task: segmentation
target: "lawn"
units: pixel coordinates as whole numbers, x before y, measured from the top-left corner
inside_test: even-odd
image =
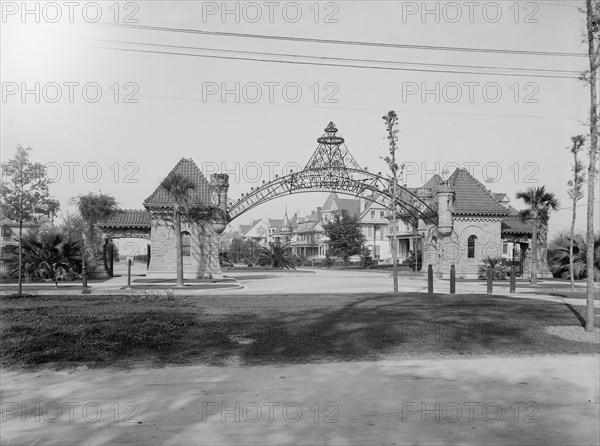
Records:
[[[344,295],[334,294],[312,295],[190,297],[159,296],[57,296],[1,297],[2,344],[0,359],[3,367],[69,367],[83,365],[94,367],[162,366],[169,364],[201,364],[224,365],[234,362],[244,364],[278,364],[346,360],[467,355],[520,355],[566,353],[598,353],[598,345],[565,340],[546,333],[543,327],[558,325],[581,326],[585,308],[544,301],[481,295],[432,295],[411,293],[396,297],[389,295]]]

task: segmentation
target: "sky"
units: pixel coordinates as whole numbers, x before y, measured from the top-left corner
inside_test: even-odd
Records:
[[[520,209],[514,193],[541,184],[558,196],[562,208],[551,216],[550,233],[569,229],[571,214],[566,188],[572,160],[567,148],[573,135],[588,133],[589,88],[576,77],[587,67],[586,45],[582,42],[585,16],[577,10],[583,1],[414,2],[369,0],[328,2],[202,2],[198,1],[86,2],[29,2],[24,12],[22,2],[2,2],[1,43],[1,161],[13,156],[17,145],[32,147],[31,158],[46,165],[53,195],[62,202],[59,219],[75,209],[68,200],[76,195],[99,191],[114,195],[122,208],[138,209],[182,156],[191,157],[206,174],[218,172],[230,174],[229,197],[234,200],[271,177],[302,168],[317,147],[316,140],[332,120],[357,162],[373,172],[387,171],[382,157],[388,153],[383,115],[394,109],[399,117],[398,159],[405,164],[405,182],[410,188],[419,186],[436,173],[465,166],[492,191],[508,193],[512,205]],[[283,218],[283,212],[307,214],[324,203],[325,194],[303,194],[275,199],[244,214],[232,223],[234,227],[256,218]],[[577,230],[585,231],[586,198],[579,202]]]

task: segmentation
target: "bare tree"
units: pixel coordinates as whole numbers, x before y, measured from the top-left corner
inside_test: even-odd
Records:
[[[583,196],[583,186],[585,182],[584,164],[578,159],[579,152],[582,150],[586,140],[585,136],[581,135],[577,135],[571,138],[572,142],[572,146],[567,148],[573,154],[574,162],[572,167],[573,177],[567,184],[569,187],[567,192],[572,201],[572,217],[570,233],[570,255],[569,266],[571,286],[571,291],[575,291],[573,264],[575,228],[577,203]]]
[[[386,156],[384,159],[392,173],[392,225],[391,236],[392,248],[393,270],[393,290],[394,294],[398,294],[398,281],[397,258],[397,242],[396,238],[397,224],[397,209],[396,204],[397,192],[398,166],[395,155],[397,150],[398,134],[397,124],[398,118],[395,111],[390,111],[381,118],[385,121],[387,133],[387,137],[389,144],[389,152],[391,156]]]

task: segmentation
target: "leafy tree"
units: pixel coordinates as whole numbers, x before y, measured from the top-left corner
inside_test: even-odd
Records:
[[[288,242],[284,244],[269,242],[269,248],[263,247],[261,249],[257,264],[259,266],[269,266],[273,268],[284,269],[295,269],[295,265],[291,251],[291,246]]]
[[[189,203],[189,192],[193,191],[196,187],[194,182],[190,178],[177,173],[174,173],[166,178],[161,184],[171,196],[172,202],[175,231],[177,263],[177,287],[184,287],[183,274],[183,252],[181,230],[181,217],[187,210]]]
[[[52,230],[47,232],[33,231],[26,234],[22,237],[22,250],[23,254],[22,265],[23,276],[29,281],[34,280],[53,279],[57,287],[59,280],[71,280],[79,275],[81,271],[81,251],[79,243],[67,238],[60,231]],[[17,277],[19,273],[19,266],[18,261],[10,265],[9,277]]]
[[[91,252],[93,258],[96,263],[103,262],[104,270],[108,273],[109,268],[105,251],[106,247],[102,242],[102,240],[96,228],[96,224],[110,217],[118,208],[118,203],[114,197],[108,194],[90,192],[90,193],[72,198],[71,200],[77,207],[80,215],[83,221],[79,221],[76,217],[72,222],[75,230],[81,230],[81,234],[85,236],[85,251]]]
[[[583,279],[587,277],[587,242],[584,236],[576,234],[573,241],[567,234],[561,234],[552,241],[549,247],[548,256],[551,271],[556,276],[565,278],[570,277],[572,272],[575,279]],[[594,239],[594,256],[595,260],[594,267],[594,274],[596,279],[600,279],[600,234]]]
[[[1,187],[1,200],[0,205],[2,212],[6,217],[19,223],[18,270],[18,294],[22,294],[22,281],[23,251],[22,247],[23,223],[27,221],[35,220],[41,216],[55,217],[60,205],[58,201],[51,197],[49,190],[49,181],[47,177],[45,167],[40,163],[34,163],[29,158],[29,153],[32,149],[23,147],[19,145],[14,158],[3,164],[3,175]]]
[[[585,143],[586,139],[584,135],[578,135],[571,138],[572,142],[572,146],[567,149],[573,154],[574,160],[572,167],[573,178],[568,181],[568,188],[567,192],[572,201],[572,217],[570,233],[570,271],[571,291],[575,291],[574,281],[575,279],[573,269],[573,253],[575,234],[576,213],[577,203],[583,196],[583,187],[586,177],[583,163],[577,158]]]
[[[323,226],[325,233],[329,240],[327,241],[328,251],[332,256],[337,256],[342,258],[345,267],[347,267],[349,257],[353,255],[357,255],[361,253],[365,238],[360,228],[358,217],[352,216],[345,209],[340,212],[336,212],[332,219]]]
[[[251,240],[245,240],[241,237],[233,237],[230,244],[228,253],[233,263],[256,263],[262,246]]]
[[[538,250],[538,235],[541,229],[545,233],[551,210],[557,210],[559,203],[554,193],[546,191],[545,186],[541,186],[534,188],[531,187],[524,191],[517,192],[516,198],[523,200],[527,208],[521,211],[521,217],[526,221],[530,221],[533,223],[532,240],[532,252],[531,283],[537,286],[538,262],[539,255]]]

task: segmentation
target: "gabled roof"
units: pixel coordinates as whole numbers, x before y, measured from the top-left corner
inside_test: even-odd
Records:
[[[175,166],[167,176],[166,179],[175,174],[179,174],[186,177],[190,178],[197,187],[188,193],[191,205],[212,205],[209,183],[194,161],[190,158],[182,158]],[[160,184],[155,191],[144,201],[143,205],[147,208],[159,208],[172,206],[172,198],[165,188]]]
[[[239,227],[239,232],[241,236],[245,235],[250,229],[253,226],[251,225],[244,225],[240,224]]]
[[[150,228],[151,224],[150,213],[146,210],[118,210],[107,219],[97,224],[98,227],[103,228]]]
[[[280,228],[283,224],[283,219],[269,219],[271,218],[267,219],[267,222],[270,228],[276,227],[274,228]]]
[[[293,232],[295,234],[307,233],[314,232],[318,232],[322,231],[322,228],[318,227],[320,226],[320,222],[318,221],[312,221],[314,222],[310,222],[310,225],[306,227],[300,228],[295,229]]]
[[[335,206],[335,200],[339,198],[337,194],[333,192],[331,193],[330,193],[322,207],[322,212],[326,212],[338,209]]]
[[[443,182],[443,180],[441,176],[437,174],[435,174],[432,178],[427,181],[422,187],[424,188],[428,188],[434,191],[436,190],[439,184]]]
[[[506,193],[493,193],[495,199],[499,202],[501,202],[505,200],[506,197],[506,201],[510,201]]]
[[[455,193],[455,197],[453,205],[453,214],[460,215],[497,215],[499,216],[506,215],[510,212],[497,201],[491,193],[487,191],[484,185],[472,176],[466,169],[457,168],[451,176],[448,181],[451,185]]]
[[[375,202],[371,201],[367,201],[367,204],[365,208],[361,214],[360,213],[359,221],[363,219],[368,215],[370,215],[370,211],[373,210],[385,210],[386,212],[386,216],[388,210],[385,206],[380,203]]]
[[[340,198],[336,193],[330,193],[323,206],[320,213],[346,209],[351,215],[356,216],[360,215],[360,199],[344,199]]]

